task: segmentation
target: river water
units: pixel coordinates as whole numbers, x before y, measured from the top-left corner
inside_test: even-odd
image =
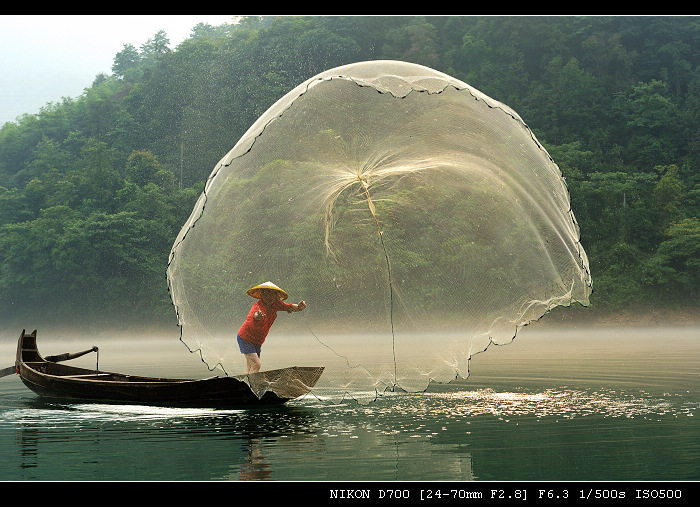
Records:
[[[0,378],[0,481],[389,481],[692,481],[700,480],[700,333],[696,327],[668,328],[538,329],[525,327],[511,345],[488,349],[472,359],[469,378],[455,383],[432,385],[425,393],[384,395],[370,405],[330,404],[311,395],[280,408],[257,410],[205,410],[46,401],[29,391],[16,375]],[[100,347],[99,366],[102,370],[175,377],[208,376],[200,362],[177,341],[145,343],[104,337],[56,343],[39,331],[38,343],[43,355]],[[1,367],[13,364],[17,337],[0,342]],[[94,368],[93,354],[71,363]],[[133,347],[138,346],[140,362],[134,361]]]

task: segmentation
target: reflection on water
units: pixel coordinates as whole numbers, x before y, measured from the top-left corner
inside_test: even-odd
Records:
[[[672,399],[628,395],[623,392],[602,389],[590,392],[575,390],[547,389],[539,393],[497,392],[490,389],[476,391],[438,394],[432,395],[444,399],[451,416],[473,416],[483,414],[490,414],[500,418],[531,415],[540,418],[550,416],[570,418],[594,415],[605,417],[649,417],[669,415],[692,417],[698,408],[698,402],[682,402],[676,405]]]
[[[16,376],[0,379],[0,480],[508,480],[697,480],[700,467],[700,434],[696,417],[700,406],[700,345],[694,332],[659,332],[597,335],[589,338],[563,333],[522,334],[512,345],[488,351],[474,358],[469,379],[431,386],[426,393],[387,393],[369,405],[329,403],[313,394],[283,407],[253,410],[213,410],[102,404],[49,402],[28,391]],[[202,366],[185,353],[188,363],[173,348],[173,362],[166,362],[156,346],[153,357],[141,354],[138,361],[114,362],[119,350],[127,358],[134,345],[124,341],[102,347],[100,361],[115,370],[169,376],[192,376]],[[70,346],[51,344],[46,354],[81,349],[83,343]],[[168,372],[162,364],[182,362]]]
[[[300,407],[287,407],[250,411],[186,409],[129,405],[44,403],[39,399],[30,399],[26,406],[0,411],[0,439],[3,449],[17,448],[18,453],[0,465],[0,479],[63,480],[164,480],[270,479],[270,471],[263,448],[268,439],[291,438],[308,433],[314,413]],[[235,473],[232,477],[229,466],[236,462]]]
[[[499,479],[506,473],[498,461],[506,458],[524,466],[509,473],[522,480],[533,468],[557,477],[550,464],[557,459],[576,459],[577,453],[633,447],[652,437],[660,438],[671,428],[681,442],[688,428],[682,419],[692,420],[699,403],[677,395],[663,398],[642,395],[634,396],[612,390],[590,390],[544,389],[538,392],[481,389],[468,391],[387,395],[368,407],[350,402],[334,406],[309,398],[282,409],[226,411],[95,404],[43,404],[32,398],[0,413],[0,433],[5,451],[15,449],[17,454],[3,465],[1,477],[13,479],[202,480],[335,480],[339,478],[393,480],[448,480]],[[685,450],[698,464],[697,440]],[[616,419],[641,420],[637,426],[615,424]],[[550,448],[551,455],[532,458],[541,447]],[[513,458],[514,449],[530,450],[518,458]],[[583,421],[575,426],[566,426],[567,419]]]

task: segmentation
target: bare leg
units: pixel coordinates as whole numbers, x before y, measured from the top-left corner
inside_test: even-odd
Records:
[[[249,353],[245,354],[247,366],[246,374],[255,373],[259,371],[261,366],[261,362],[259,357],[257,353]]]

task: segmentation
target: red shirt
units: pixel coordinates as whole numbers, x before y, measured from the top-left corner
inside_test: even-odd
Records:
[[[253,304],[245,321],[238,332],[238,335],[245,341],[254,345],[259,346],[263,344],[270,329],[277,316],[277,312],[283,310],[289,313],[292,311],[293,305],[279,300],[275,301],[271,307],[266,307],[262,300],[259,300]],[[257,311],[261,311],[266,316],[255,322],[254,315]]]

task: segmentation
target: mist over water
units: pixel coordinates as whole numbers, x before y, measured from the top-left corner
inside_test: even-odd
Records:
[[[695,480],[700,469],[700,435],[697,416],[700,405],[700,345],[697,328],[561,329],[525,327],[511,345],[490,348],[472,358],[469,378],[445,384],[432,383],[425,393],[387,393],[368,405],[329,402],[316,392],[276,410],[198,410],[122,405],[48,402],[31,393],[16,376],[0,379],[0,443],[4,451],[0,480],[409,480]],[[39,350],[46,355],[83,349],[93,345],[100,346],[100,369],[150,375],[203,378],[212,374],[177,338],[150,340],[95,336],[60,342],[39,331]],[[285,362],[285,336],[271,334],[263,353],[263,363]],[[4,339],[0,351],[10,365],[17,345]],[[72,363],[94,368],[96,358],[87,356]]]

